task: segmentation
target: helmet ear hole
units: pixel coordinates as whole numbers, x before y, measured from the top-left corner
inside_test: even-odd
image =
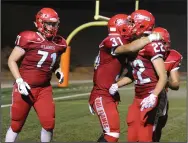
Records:
[[[126,29],[122,29],[123,32],[126,32]]]

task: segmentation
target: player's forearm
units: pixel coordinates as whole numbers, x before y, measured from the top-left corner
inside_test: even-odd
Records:
[[[128,77],[123,77],[122,79],[117,82],[118,87],[121,87],[129,84],[132,83],[132,79]]]
[[[167,76],[168,75],[164,74],[160,76],[159,75],[159,79],[155,88],[153,91],[153,94],[158,96],[163,89],[164,89],[167,82]]]
[[[128,44],[117,47],[115,51],[114,50],[115,54],[117,54],[130,53],[134,53],[139,51],[139,50],[143,49],[143,47],[151,42],[148,37],[143,37],[141,38],[136,40]]]
[[[18,67],[17,63],[11,59],[8,60],[8,65],[11,72],[15,79],[21,78],[21,77]]]
[[[177,70],[174,71],[174,70],[170,72],[169,82],[168,80],[167,85],[170,89],[174,90],[178,90],[179,89],[180,81],[179,71]]]

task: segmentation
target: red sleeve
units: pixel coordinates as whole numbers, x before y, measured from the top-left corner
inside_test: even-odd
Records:
[[[110,51],[113,56],[117,55],[114,53],[114,52],[117,47],[123,45],[127,43],[126,39],[125,41],[121,36],[107,36],[109,37],[105,38],[99,46],[101,48],[112,49]]]
[[[53,40],[53,41],[56,45],[60,47],[60,50],[58,50],[62,53],[66,51],[67,45],[66,40],[62,37],[58,35],[59,36],[56,36]]]
[[[17,37],[15,42],[16,46],[18,46],[24,49],[25,51],[28,47],[29,49],[29,46],[30,42],[34,39],[36,39],[36,33],[32,31],[23,31],[25,32],[21,32]]]
[[[184,58],[182,56],[182,58],[175,62],[171,70],[171,71],[178,70],[180,68],[182,59]]]
[[[174,50],[171,50],[168,56],[165,61],[165,65],[166,69],[169,73],[171,71],[178,70],[180,68],[183,57],[182,56],[180,53]]]
[[[164,48],[163,49],[164,46],[162,42],[153,42],[149,44],[144,47],[144,54],[149,57],[151,61],[152,61],[160,57],[163,58],[164,58],[164,56],[166,52]]]

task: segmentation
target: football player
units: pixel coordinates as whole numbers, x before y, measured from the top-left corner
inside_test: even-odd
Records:
[[[164,62],[164,58],[166,53],[165,44],[164,40],[156,40],[145,46],[144,45],[144,49],[140,50],[138,54],[130,60],[131,65],[133,69],[132,73],[133,73],[134,82],[135,86],[135,96],[133,102],[129,107],[126,121],[128,126],[128,142],[152,142],[153,134],[153,130],[155,130],[155,126],[158,119],[156,116],[158,107],[160,104],[160,112],[165,108],[165,104],[161,106],[161,102],[157,102],[166,99],[166,93],[164,89],[167,81],[167,77]],[[155,19],[153,15],[149,12],[145,10],[137,10],[131,14],[131,18],[134,23],[132,33],[137,37],[151,33],[153,29],[155,23]],[[117,92],[113,92],[120,86],[123,86],[125,82],[128,84],[132,82],[132,78],[125,78],[117,84],[113,84],[109,90],[112,95]]]
[[[48,8],[42,8],[37,14],[35,24],[39,32],[33,31],[23,31],[18,35],[15,43],[16,45],[13,50],[8,60],[8,65],[16,81],[13,87],[12,97],[11,116],[11,121],[10,126],[6,134],[5,142],[14,142],[22,129],[31,108],[32,107],[34,108],[40,121],[42,127],[41,134],[41,142],[50,142],[52,139],[53,131],[55,124],[55,107],[53,99],[52,88],[50,81],[52,76],[52,72],[56,70],[55,74],[59,75],[59,82],[62,83],[63,79],[63,74],[58,66],[54,67],[56,62],[60,58],[61,54],[65,52],[67,46],[66,42],[64,38],[56,34],[60,23],[59,17],[55,10]],[[20,67],[18,67],[18,61],[23,57]]]
[[[179,70],[181,63],[183,57],[182,56],[180,53],[173,49],[169,49],[170,47],[170,36],[167,30],[161,27],[156,27],[158,28],[154,28],[153,32],[158,32],[162,36],[165,43],[165,48],[167,51],[166,55],[165,56],[165,68],[167,72],[168,77],[168,81],[166,87],[167,88],[169,88],[173,90],[178,90],[179,88],[180,82],[179,73],[178,69]],[[158,142],[160,141],[162,129],[166,124],[168,117],[168,101],[166,100],[164,100],[165,103],[165,107],[163,111],[163,115],[159,117],[159,120],[154,133],[152,134],[156,134],[153,137],[153,141]],[[115,84],[113,84],[109,90],[110,94],[114,95],[118,90],[118,88],[129,84],[132,83],[132,79],[128,77],[124,77]]]
[[[173,90],[178,90],[180,85],[179,70],[181,63],[181,62],[183,58],[181,54],[175,50],[174,49],[170,49],[170,36],[167,30],[161,27],[154,28],[153,32],[157,32],[159,33],[163,36],[164,42],[166,42],[165,47],[168,51],[167,52],[165,60],[165,68],[167,72],[168,80],[166,87],[167,88],[169,88]],[[159,118],[159,120],[154,133],[155,134],[153,140],[153,141],[158,142],[160,141],[162,130],[166,124],[168,117],[168,107],[169,105],[168,100],[164,100],[165,104],[166,105],[163,111],[162,117],[161,115]],[[169,89],[165,90],[168,91],[168,90]]]
[[[158,33],[152,34],[146,37],[143,37],[130,43],[129,42],[131,35],[131,31],[132,23],[128,22],[127,15],[123,14],[117,14],[110,19],[108,23],[108,30],[109,34],[102,42],[99,46],[99,53],[95,60],[94,75],[93,79],[94,85],[89,98],[90,109],[91,113],[96,113],[100,121],[103,133],[100,138],[99,136],[98,142],[117,142],[119,138],[120,128],[120,122],[117,107],[119,100],[119,94],[117,93],[112,97],[108,91],[112,83],[114,83],[121,73],[126,61],[127,55],[118,55],[118,53],[134,53],[138,51],[143,48],[147,43],[148,45],[151,41],[162,39]]]

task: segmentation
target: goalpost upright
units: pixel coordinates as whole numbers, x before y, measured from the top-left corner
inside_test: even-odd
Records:
[[[66,41],[68,46],[65,53],[63,54],[62,54],[60,63],[61,67],[62,72],[63,70],[64,76],[64,80],[62,84],[58,84],[59,87],[66,87],[68,86],[69,76],[70,61],[70,57],[71,51],[70,43],[74,36],[80,31],[86,28],[94,26],[106,26],[107,24],[107,22],[110,18],[100,15],[99,16],[100,6],[100,0],[96,0],[95,7],[95,12],[94,19],[97,20],[104,20],[102,21],[95,21],[86,23],[81,25],[72,31],[67,38],[67,40]],[[139,0],[135,0],[135,10],[137,10],[139,6]]]
[[[139,0],[135,0],[135,10],[138,10],[139,8]]]
[[[68,46],[65,53],[63,54],[62,54],[60,63],[61,67],[62,72],[63,70],[64,76],[64,80],[62,84],[58,84],[59,87],[66,87],[68,86],[69,76],[70,60],[70,54],[71,52],[70,43],[74,36],[80,31],[86,28],[93,26],[105,26],[107,25],[107,21],[92,21],[94,22],[89,22],[81,25],[72,31],[69,35],[66,41]],[[109,18],[104,16],[99,15],[99,0],[96,0],[95,10],[95,14],[94,19],[97,20],[109,20]]]

